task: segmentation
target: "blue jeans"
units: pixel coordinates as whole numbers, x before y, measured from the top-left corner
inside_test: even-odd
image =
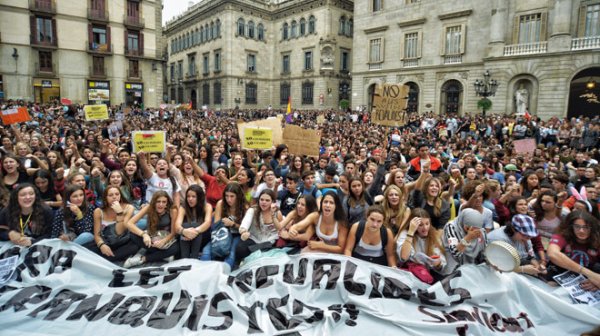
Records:
[[[235,263],[235,252],[237,246],[241,240],[241,236],[238,234],[232,234],[232,241],[229,255],[223,260],[231,267],[232,271]],[[208,261],[213,260],[211,250],[211,243],[209,242],[204,248],[201,255],[199,259],[204,261]]]
[[[94,236],[92,233],[88,232],[83,232],[74,239],[73,242],[80,245],[84,245],[85,244],[93,241],[94,240]]]

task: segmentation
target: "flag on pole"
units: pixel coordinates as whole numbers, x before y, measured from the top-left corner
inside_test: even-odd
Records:
[[[286,123],[291,123],[293,120],[293,116],[291,106],[291,96],[292,95],[288,96],[288,100],[286,112]]]

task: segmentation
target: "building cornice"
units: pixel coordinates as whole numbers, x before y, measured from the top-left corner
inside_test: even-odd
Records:
[[[389,26],[387,25],[383,26],[381,26],[372,28],[364,29],[365,34],[370,34],[378,32],[382,32],[388,30]]]
[[[402,28],[411,26],[420,25],[424,24],[426,22],[426,18],[419,18],[421,19],[417,19],[408,21],[399,22],[398,25],[398,27]]]
[[[449,13],[437,15],[440,20],[444,20],[456,18],[463,17],[471,15],[473,11],[472,9],[470,9],[466,10]]]

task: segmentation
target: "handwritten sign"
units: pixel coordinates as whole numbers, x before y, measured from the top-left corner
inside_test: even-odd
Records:
[[[104,120],[109,118],[107,106],[104,104],[101,104],[97,105],[88,105],[84,106],[85,119],[89,121],[100,120]]]
[[[513,141],[513,145],[516,153],[519,154],[528,154],[533,155],[536,148],[536,143],[535,139],[531,138],[527,138],[529,139],[525,139],[517,140]]]
[[[304,129],[295,125],[287,125],[283,131],[283,141],[288,147],[289,153],[297,155],[319,156],[319,150],[321,137],[320,136],[320,132],[316,130]]]
[[[132,138],[133,152],[143,151],[147,153],[162,153],[166,151],[166,132],[162,131],[133,131],[132,134]]]
[[[373,98],[373,107],[371,113],[371,121],[375,124],[389,126],[401,126],[405,124],[407,120],[406,108],[408,101],[408,95],[409,87],[405,85],[393,84],[385,84],[376,86]]]
[[[19,107],[10,109],[2,110],[1,118],[4,125],[8,125],[16,123],[23,122],[31,120],[31,118],[28,112],[26,107]]]
[[[263,128],[267,128],[272,130],[272,144],[276,146],[277,145],[283,143],[282,136],[283,131],[281,125],[281,118],[269,118],[267,119],[254,121],[245,123],[239,120],[237,123],[238,133],[242,138],[244,128],[253,127]]]
[[[247,149],[260,149],[258,150],[270,149],[273,145],[273,133],[271,129],[267,128],[246,127],[243,129],[243,133],[241,137],[242,141],[242,148]]]

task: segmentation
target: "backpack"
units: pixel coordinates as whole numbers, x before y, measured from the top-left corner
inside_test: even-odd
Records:
[[[311,194],[316,200],[317,198],[317,192],[318,188],[316,186],[312,188]],[[304,195],[304,192],[305,190],[303,185],[300,189],[300,192],[298,197],[299,199],[301,195]]]

